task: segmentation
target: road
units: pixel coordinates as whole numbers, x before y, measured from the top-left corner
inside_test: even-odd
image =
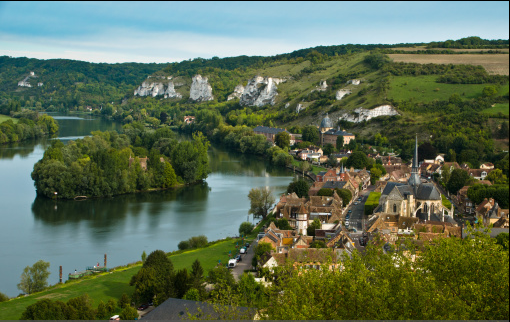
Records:
[[[363,227],[364,219],[366,219],[364,215],[364,205],[368,197],[369,193],[376,188],[373,186],[369,186],[367,189],[362,191],[359,195],[362,199],[358,202],[358,199],[354,200],[348,208],[348,210],[351,210],[349,222],[350,222],[348,229],[355,228],[358,232],[362,232],[365,227]],[[354,203],[359,203],[357,205]]]
[[[254,249],[258,243],[256,242],[258,241],[253,241],[248,249],[246,254],[242,254],[241,256],[242,260],[238,262],[237,261],[236,267],[232,268],[232,273],[236,281],[239,281],[239,279],[244,272],[245,270],[249,270],[252,269],[252,261],[254,254]]]

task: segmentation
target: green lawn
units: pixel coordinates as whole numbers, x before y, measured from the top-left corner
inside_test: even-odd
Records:
[[[442,205],[445,207],[449,209],[451,209],[452,204],[451,203],[446,197],[445,195],[441,194],[442,201]]]
[[[407,100],[413,98],[417,101],[422,102],[430,102],[436,99],[439,100],[447,100],[452,94],[456,93],[467,99],[481,97],[483,88],[488,84],[452,84],[436,83],[437,75],[426,75],[424,76],[394,76],[391,78],[390,89],[388,92],[388,98],[399,100]],[[502,95],[508,92],[509,85],[508,84],[499,87],[499,95]]]
[[[498,103],[493,106],[493,107],[483,110],[482,113],[494,115],[495,114],[503,113],[501,114],[509,116],[509,103]]]
[[[9,301],[0,303],[0,320],[18,320],[26,307],[44,298],[57,299],[65,302],[70,299],[86,293],[92,298],[94,307],[98,305],[101,300],[105,302],[111,299],[118,300],[123,293],[132,294],[134,288],[128,285],[132,276],[138,272],[141,267],[141,263],[139,263],[127,268],[119,268],[112,272],[92,276],[79,280],[54,286],[45,291],[21,298],[13,299]],[[212,268],[216,266],[220,259],[222,264],[228,263],[228,255],[230,250],[234,256],[236,253],[236,243],[241,244],[241,239],[228,239],[207,247],[173,255],[170,258],[174,266],[175,270],[186,268],[190,270],[193,262],[198,258],[206,274]]]
[[[9,117],[10,116],[2,115],[0,113],[0,123],[1,123],[8,120],[14,120],[12,121],[16,124],[18,121],[18,119]]]

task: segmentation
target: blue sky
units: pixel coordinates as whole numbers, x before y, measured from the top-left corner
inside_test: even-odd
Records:
[[[487,39],[509,39],[509,1],[491,2],[472,1],[458,2],[350,2],[0,2],[0,55],[46,59],[55,58],[65,58],[96,62],[172,62],[196,58],[227,57],[243,55],[258,55],[267,56],[290,52],[300,49],[323,45],[426,42],[477,36]]]

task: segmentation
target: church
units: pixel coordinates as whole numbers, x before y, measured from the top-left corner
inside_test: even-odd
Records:
[[[373,212],[380,213],[405,217],[419,218],[420,221],[453,221],[453,207],[449,209],[443,206],[441,195],[434,183],[423,183],[420,178],[418,160],[418,141],[416,137],[416,141],[411,174],[407,184],[396,182],[388,182],[381,193],[379,201],[379,205]]]

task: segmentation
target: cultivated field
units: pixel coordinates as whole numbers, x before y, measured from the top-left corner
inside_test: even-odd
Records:
[[[467,49],[447,48],[430,48],[431,51],[432,50],[449,50],[455,52],[480,52],[497,51],[504,52],[508,53],[510,51],[507,47],[507,49]],[[424,46],[418,46],[416,47],[410,47],[392,48],[393,50],[408,51],[412,52],[413,51],[422,51],[429,50],[430,49]]]
[[[389,54],[390,59],[396,62],[411,62],[423,64],[433,63],[436,64],[457,64],[480,65],[482,66],[491,74],[509,75],[509,56],[505,54],[432,54],[428,55],[410,54]]]

